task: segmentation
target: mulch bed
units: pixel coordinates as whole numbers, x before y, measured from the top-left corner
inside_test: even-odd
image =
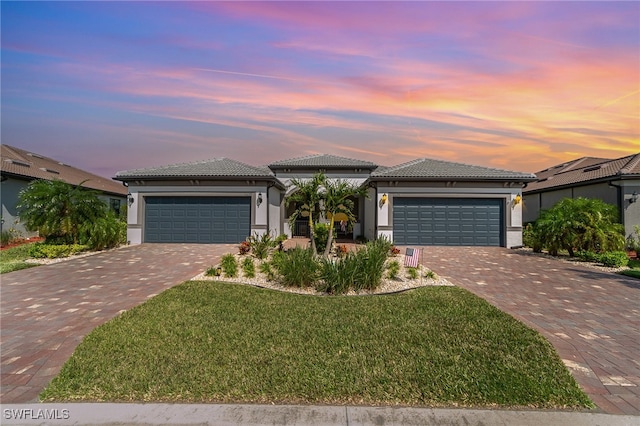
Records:
[[[30,238],[22,239],[11,241],[9,244],[0,246],[0,250],[4,250],[19,246],[25,244],[44,241],[45,239],[42,237],[32,237]]]

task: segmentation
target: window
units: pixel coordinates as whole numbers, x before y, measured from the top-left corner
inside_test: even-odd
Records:
[[[121,204],[121,200],[119,199],[110,198],[110,206],[113,211],[118,215],[120,214]]]

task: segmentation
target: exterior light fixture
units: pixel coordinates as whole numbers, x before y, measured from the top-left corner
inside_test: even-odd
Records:
[[[516,195],[516,196],[513,201],[513,204],[516,205],[520,204],[522,200],[522,198],[520,194]]]
[[[386,193],[384,193],[381,198],[380,203],[381,201],[381,205],[387,204],[386,203],[388,199],[388,197]]]
[[[262,204],[263,200],[263,198],[262,193],[259,193],[257,197],[256,203],[258,207]]]
[[[639,196],[637,192],[638,191],[634,191],[630,199],[629,200],[630,203],[634,203],[638,201]]]
[[[130,207],[134,202],[134,198],[132,194],[128,194],[127,196],[128,206]]]

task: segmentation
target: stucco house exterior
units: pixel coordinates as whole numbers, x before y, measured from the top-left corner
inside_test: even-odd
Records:
[[[620,214],[620,222],[624,224],[627,237],[634,233],[634,226],[640,225],[640,204],[638,200],[640,192],[640,153],[614,159],[584,157],[554,166],[536,173],[537,180],[528,184],[523,191],[524,198],[523,219],[525,223],[535,221],[539,216],[541,210],[548,209],[564,198],[575,198],[580,197],[600,199],[607,203],[617,206]]]
[[[254,166],[226,158],[117,172],[115,179],[123,182],[129,189],[128,238],[131,244],[152,242],[238,243],[254,233],[286,234],[291,237],[304,236],[307,231],[303,220],[291,229],[288,219],[295,206],[285,206],[285,197],[296,189],[290,185],[291,178],[306,179],[321,171],[330,178],[349,180],[367,188],[369,198],[354,199],[356,221],[349,230],[342,229],[343,237],[355,238],[361,236],[370,240],[384,235],[398,245],[472,245],[514,247],[522,245],[522,190],[526,183],[534,181],[536,176],[530,174],[422,158],[392,167],[383,167],[371,162],[324,154],[319,154],[273,162],[266,166]]]
[[[0,195],[2,206],[2,230],[14,230],[25,237],[33,237],[37,233],[27,231],[19,219],[16,207],[18,203],[19,193],[32,181],[38,179],[53,180],[57,179],[73,185],[79,185],[83,187],[98,191],[100,199],[119,212],[120,206],[125,206],[127,190],[123,185],[110,179],[104,178],[42,155],[4,144],[0,146],[0,160],[1,190]]]

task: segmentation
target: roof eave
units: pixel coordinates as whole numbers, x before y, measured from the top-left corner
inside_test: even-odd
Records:
[[[554,186],[547,186],[543,188],[538,189],[526,190],[522,193],[529,194],[536,194],[544,192],[553,191],[576,187],[596,184],[600,183],[604,183],[617,180],[634,179],[640,178],[639,174],[627,174],[623,175],[612,175],[600,178],[571,183]]]
[[[488,181],[497,182],[532,182],[537,180],[537,178],[524,176],[520,177],[462,177],[411,177],[403,176],[405,177],[391,176],[371,176],[368,180],[377,181],[423,181],[448,182],[452,181],[463,182],[484,182]]]

